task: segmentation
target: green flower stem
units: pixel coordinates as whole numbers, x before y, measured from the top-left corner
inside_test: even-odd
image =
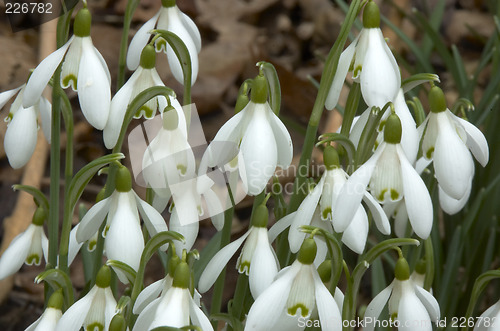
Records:
[[[312,155],[312,151],[315,143],[318,127],[323,111],[326,99],[338,66],[339,59],[342,52],[352,26],[360,8],[361,0],[353,0],[346,15],[346,19],[342,25],[340,33],[327,58],[325,65],[324,72],[321,78],[318,94],[314,104],[307,128],[306,135],[301,157],[299,163],[297,175],[294,185],[293,193],[288,208],[288,213],[296,211],[305,194],[306,175],[301,169],[308,166]]]
[[[119,58],[118,64],[117,87],[117,91],[123,86],[125,79],[125,74],[126,58],[128,46],[128,40],[129,32],[133,14],[136,8],[139,3],[139,0],[128,0],[124,17],[124,21],[121,40]]]
[[[361,91],[359,83],[353,83],[348,95],[344,112],[344,116],[342,121],[342,125],[340,133],[347,137],[348,137],[354,118],[356,114],[361,96]]]
[[[245,299],[248,287],[249,277],[245,274],[240,274],[238,277],[235,291],[233,299],[232,311],[232,315],[238,320],[242,320],[243,311]]]
[[[424,288],[425,290],[430,291],[432,284],[434,280],[435,267],[434,258],[434,252],[433,247],[432,240],[431,236],[424,241],[425,253],[426,271],[425,275]]]

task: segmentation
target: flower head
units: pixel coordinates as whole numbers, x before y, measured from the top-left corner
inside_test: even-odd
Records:
[[[11,166],[16,169],[25,165],[29,160],[34,152],[37,140],[38,120],[38,113],[40,115],[43,132],[50,144],[51,134],[51,106],[48,100],[41,95],[31,107],[23,108],[23,103],[24,93],[26,85],[23,85],[15,89],[0,93],[0,110],[15,95],[17,95],[10,108],[9,113],[5,120],[8,124],[4,142],[5,151]]]
[[[393,101],[396,96],[401,85],[401,79],[398,65],[382,34],[380,27],[380,15],[378,7],[373,1],[369,1],[364,8],[363,17],[363,28],[358,36],[344,51],[340,57],[336,73],[333,80],[325,105],[327,109],[332,109],[336,106],[346,76],[348,71],[352,71],[354,81],[360,83],[362,96],[369,107],[375,106],[382,107],[389,101]]]
[[[440,311],[438,303],[431,293],[421,287],[416,285],[410,277],[410,273],[408,263],[404,258],[400,257],[396,265],[395,274],[395,278],[391,284],[383,290],[371,301],[366,310],[365,315],[365,319],[367,323],[364,329],[368,331],[374,330],[375,322],[378,318],[387,302],[391,319],[398,322],[398,330],[432,330],[432,322],[439,320],[440,315]]]
[[[113,295],[110,287],[111,275],[111,271],[108,266],[103,266],[99,271],[96,278],[96,283],[92,289],[82,298],[73,304],[62,316],[57,325],[56,331],[76,331],[81,329],[82,327],[86,330],[108,330],[111,320],[116,313],[116,307],[117,303]]]
[[[58,290],[51,295],[48,302],[47,307],[41,316],[24,331],[54,331],[56,328],[56,326],[62,315],[62,309],[63,301],[62,290]]]
[[[195,83],[198,72],[198,54],[201,49],[201,38],[200,33],[194,22],[185,14],[180,11],[176,4],[176,0],[162,0],[162,6],[159,12],[142,26],[137,32],[133,38],[130,44],[127,55],[127,66],[130,70],[134,70],[139,66],[142,49],[146,46],[150,38],[149,32],[155,28],[172,32],[178,36],[185,43],[191,59],[192,73],[191,84]],[[180,63],[172,48],[166,42],[163,38],[158,38],[155,44],[157,52],[164,51],[166,52],[168,60],[172,73],[177,81],[183,84],[183,71]]]
[[[111,96],[110,85],[111,81],[109,70],[103,57],[93,45],[90,35],[91,16],[88,8],[83,8],[76,15],[74,26],[74,34],[67,43],[44,59],[34,70],[27,83],[23,100],[23,107],[28,108],[37,103],[55,71],[64,58],[61,76],[61,87],[66,88],[71,86],[73,90],[77,91],[80,104],[83,113],[88,122],[97,129],[101,130],[105,127],[109,114]]]

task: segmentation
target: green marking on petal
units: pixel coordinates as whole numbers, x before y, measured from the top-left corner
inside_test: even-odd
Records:
[[[299,303],[289,308],[288,307],[287,311],[289,315],[294,316],[297,314],[298,309],[302,310],[301,311],[301,316],[304,317],[310,316],[309,315],[309,309],[303,304]]]
[[[398,199],[399,198],[399,194],[396,190],[392,189],[390,191],[391,199],[394,201]]]
[[[177,168],[179,171],[181,175],[185,175],[187,171],[187,167],[185,165],[179,164],[178,163]]]
[[[428,149],[425,154],[427,159],[431,159],[434,151],[434,147],[432,147]]]
[[[322,219],[328,219],[331,214],[331,207],[329,207],[325,208],[322,212]]]
[[[167,45],[167,44],[166,40],[160,37],[160,38],[157,39],[155,43],[155,48],[157,52],[159,52],[163,49],[166,49]]]
[[[378,197],[376,198],[380,201],[384,201],[384,199],[385,193],[389,190],[387,189],[383,189],[380,193]]]
[[[143,105],[136,113],[134,116],[135,120],[136,119],[142,118],[140,117],[143,116],[150,119],[151,118],[153,117],[154,111],[153,109],[145,105]]]
[[[88,251],[92,252],[96,248],[97,242],[98,241],[93,240],[91,241],[89,241],[88,246]]]
[[[32,254],[27,257],[25,261],[27,263],[25,264],[31,265],[35,264],[36,265],[40,264],[40,256],[37,254]]]
[[[238,269],[239,273],[245,273],[247,275],[249,274],[250,262],[251,261],[243,261],[238,265]]]
[[[354,69],[353,73],[353,77],[358,77],[362,70],[362,66],[360,65],[359,65]]]
[[[85,330],[88,331],[104,331],[104,327],[101,323],[97,322],[95,322],[86,326]]]
[[[380,122],[378,131],[382,131],[384,129],[386,122],[386,120],[384,120]]]
[[[390,317],[391,321],[395,321],[396,320],[398,315],[397,312],[394,312]]]
[[[69,75],[62,78],[62,86],[63,88],[67,88],[71,86],[76,92],[77,88],[77,78],[75,75],[71,74],[69,74]]]

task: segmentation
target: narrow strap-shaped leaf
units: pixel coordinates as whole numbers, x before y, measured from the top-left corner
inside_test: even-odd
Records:
[[[126,308],[130,305],[131,299],[129,296],[123,295],[119,300],[116,307],[116,311],[118,312],[125,313]]]
[[[209,317],[211,320],[222,321],[226,323],[231,326],[234,331],[241,331],[243,330],[243,326],[242,322],[231,315],[226,313],[214,313],[216,314],[211,314]]]
[[[352,124],[359,106],[359,102],[361,98],[361,89],[359,83],[353,83],[348,95],[344,111],[341,130],[340,133],[345,136],[349,136]]]
[[[157,29],[159,30],[153,30],[153,32],[165,39],[172,48],[180,63],[182,68],[184,79],[184,89],[183,104],[187,105],[191,103],[191,96],[192,74],[192,65],[190,55],[188,49],[184,43],[175,33],[165,30]]]
[[[135,270],[127,264],[123,262],[115,260],[109,260],[106,262],[106,266],[107,265],[120,270],[126,277],[132,285],[135,282],[136,274]]]
[[[425,111],[420,101],[417,97],[413,97],[412,100],[407,101],[407,105],[411,107],[413,110],[415,116],[415,120],[417,127],[421,125],[424,121],[426,117]]]
[[[23,191],[33,196],[38,206],[43,207],[47,212],[49,209],[49,203],[47,197],[38,189],[34,187],[27,185],[26,185],[17,184],[12,186],[13,190],[16,191]]]
[[[35,279],[35,282],[39,284],[43,281],[47,282],[52,288],[56,291],[61,288],[63,290],[63,294],[66,307],[70,307],[73,304],[74,300],[73,286],[69,277],[66,273],[59,269],[50,269],[39,274]]]
[[[270,103],[271,108],[276,115],[279,116],[280,109],[281,105],[281,91],[280,84],[276,69],[270,62],[261,61],[256,64],[263,73],[268,83]]]

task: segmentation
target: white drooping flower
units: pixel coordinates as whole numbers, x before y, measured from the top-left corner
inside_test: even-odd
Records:
[[[47,304],[47,307],[39,318],[33,323],[24,330],[26,331],[55,331],[56,326],[62,315],[63,298],[62,294],[62,290],[58,290],[51,295]]]
[[[146,45],[142,51],[141,56],[141,63],[129,79],[120,89],[111,100],[110,111],[108,121],[103,131],[104,142],[107,148],[111,149],[116,145],[123,122],[127,107],[138,94],[151,87],[158,86],[165,86],[158,74],[155,65],[155,52],[154,47],[150,45]],[[167,99],[163,96],[158,96],[153,98],[143,105],[134,116],[134,118],[139,118],[143,116],[148,119],[154,118],[158,110],[162,111],[167,105]],[[169,102],[177,109],[182,107],[175,97],[169,97]]]
[[[499,318],[500,320],[500,300],[484,311],[478,319],[474,327],[473,331],[493,331],[498,330],[500,323]]]
[[[474,172],[474,164],[471,153],[483,167],[488,163],[489,153],[487,141],[481,131],[472,124],[454,115],[446,106],[444,94],[439,87],[433,86],[429,95],[430,113],[419,128],[420,135],[422,139],[422,151],[425,158],[433,161],[435,176],[441,189],[449,198],[460,201],[470,193],[472,179]],[[445,203],[454,203],[448,199]]]
[[[149,20],[137,31],[130,44],[127,55],[127,66],[130,70],[134,70],[139,66],[140,60],[141,52],[148,42],[150,38],[149,32],[155,28],[169,31],[177,35],[185,44],[190,56],[192,69],[191,85],[195,83],[198,72],[198,54],[201,49],[201,38],[200,33],[194,22],[185,14],[180,11],[176,4],[176,0],[162,0],[162,6],[159,12]],[[166,52],[171,71],[176,80],[182,84],[184,83],[182,67],[171,46],[167,44],[163,38],[156,39],[156,51],[159,52],[162,50]]]
[[[108,266],[103,266],[99,271],[96,278],[96,282],[94,286],[85,296],[73,304],[62,316],[57,325],[56,331],[79,331],[82,327],[86,330],[108,330],[111,321],[116,312],[117,303],[113,295],[110,287],[111,275],[111,271]]]
[[[213,331],[212,325],[207,317],[200,308],[193,298],[190,291],[191,272],[188,265],[185,261],[181,261],[176,267],[171,286],[161,296],[150,303],[143,309],[139,315],[132,331],[138,331],[149,330],[163,326],[178,328],[182,328],[191,325],[197,326],[203,331]]]
[[[366,324],[363,330],[370,331],[374,330],[376,322],[387,302],[388,304],[389,314],[395,326],[400,330],[412,330],[410,331],[424,330],[433,331],[432,323],[438,321],[440,317],[440,310],[437,300],[427,291],[414,283],[410,276],[409,267],[407,261],[402,257],[398,259],[395,271],[395,278],[391,284],[377,295],[370,303],[367,307],[365,313],[365,320]]]
[[[32,107],[23,108],[23,102],[24,92],[26,85],[0,93],[0,110],[15,95],[17,95],[10,108],[9,113],[5,120],[8,124],[4,140],[4,146],[7,157],[11,166],[16,169],[25,165],[29,160],[34,152],[37,140],[38,123],[38,114],[40,114],[41,126],[45,136],[49,143],[51,138],[51,106],[48,100],[41,95]]]
[[[123,166],[119,166],[116,177],[116,190],[108,197],[96,203],[87,213],[80,222],[76,235],[78,242],[82,243],[90,239],[98,230],[107,215],[107,224],[103,234],[105,238],[105,252],[108,259],[122,262],[128,265],[137,272],[139,266],[142,252],[144,248],[144,240],[139,215],[140,214],[148,231],[151,236],[168,230],[165,222],[162,216],[150,205],[138,197],[131,187],[131,177],[129,171]],[[125,276],[119,272],[117,274],[122,282],[129,283]]]
[[[333,212],[333,218],[337,223],[340,231],[348,227],[364,195],[364,191],[368,185],[373,196],[381,203],[400,201],[404,197],[406,210],[413,229],[420,238],[425,239],[429,236],[433,221],[433,211],[432,202],[428,191],[423,181],[407,159],[401,145],[401,123],[397,115],[393,114],[387,118],[384,130],[384,141],[380,144],[371,158],[353,173],[341,190],[337,203],[341,208],[336,208]]]
[[[279,270],[279,264],[274,251],[270,243],[267,230],[268,210],[264,205],[260,205],[255,211],[252,216],[251,225],[248,231],[237,240],[229,244],[220,250],[210,261],[205,268],[200,278],[198,287],[200,292],[203,293],[209,290],[215,282],[223,269],[241,245],[244,244],[237,262],[237,268],[239,273],[244,273],[249,276],[249,286],[253,297],[256,298],[272,283]]]
[[[207,149],[209,167],[222,167],[238,156],[238,165],[244,188],[249,195],[256,195],[262,192],[278,166],[286,168],[290,165],[293,155],[293,149],[290,135],[280,119],[274,114],[267,101],[267,82],[265,78],[259,75],[253,82],[250,101],[245,108],[235,115],[223,125]]]
[[[331,222],[336,232],[343,232],[342,241],[351,249],[360,255],[363,251],[365,246],[369,228],[367,213],[361,204],[356,211],[350,224],[346,229],[340,230],[342,227],[338,225],[335,218],[332,218],[332,211],[337,208],[337,201],[342,188],[347,180],[348,176],[340,166],[337,151],[331,146],[327,146],[324,151],[324,160],[326,169],[321,179],[314,189],[308,194],[299,207],[293,218],[289,232],[289,237],[290,249],[294,254],[298,251],[306,235],[306,234],[300,231],[300,226],[305,225],[314,225],[314,219],[321,218],[322,221],[327,221]],[[366,204],[371,212],[376,225],[379,230],[386,235],[390,234],[390,225],[387,217],[380,206],[370,194],[365,191],[362,199]],[[322,247],[321,251],[325,252],[326,247],[323,241],[317,241],[318,248]],[[321,263],[322,259],[315,262]],[[277,223],[285,221],[281,220]],[[320,223],[316,220],[316,224]]]
[[[316,253],[316,245],[314,239],[308,238],[304,242],[298,254],[295,263],[279,272],[275,280],[255,301],[251,307],[246,320],[245,331],[256,330],[260,331],[269,330],[299,330],[305,328],[300,326],[299,319],[309,320],[314,311],[318,313],[322,330],[342,330],[341,310],[336,300],[322,282],[317,270],[313,263]],[[341,291],[336,291],[336,296]]]
[[[326,108],[330,110],[334,108],[337,104],[342,87],[346,76],[349,71],[353,71],[353,77],[354,81],[360,83],[361,93],[366,103],[370,108],[374,106],[382,107],[388,102],[394,100],[401,85],[401,80],[399,68],[394,57],[383,36],[380,27],[380,15],[378,7],[373,1],[369,1],[364,8],[363,17],[363,28],[358,36],[343,52],[340,57],[337,69],[328,95],[325,104]]]
[[[66,88],[70,87],[78,93],[79,103],[85,117],[90,124],[97,129],[101,130],[105,127],[109,114],[111,95],[110,85],[111,81],[109,70],[103,57],[94,46],[90,35],[91,15],[87,8],[83,8],[76,15],[74,26],[74,34],[67,43],[44,59],[34,70],[27,83],[24,94],[23,107],[27,108],[36,104],[39,100],[44,90],[58,66],[64,60],[61,75],[61,87]]]

